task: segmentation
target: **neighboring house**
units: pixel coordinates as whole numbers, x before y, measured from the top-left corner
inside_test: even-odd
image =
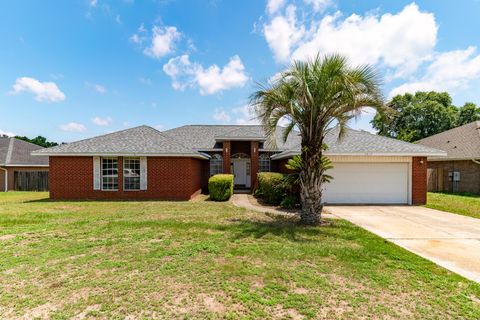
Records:
[[[476,121],[435,135],[434,135],[418,141],[418,144],[446,151],[447,155],[443,157],[428,157],[428,191],[453,192],[464,192],[480,194],[480,121]]]
[[[48,175],[49,161],[48,157],[34,157],[30,153],[43,148],[39,146],[13,137],[0,136],[0,191],[44,191],[48,190]]]
[[[233,173],[236,188],[250,188],[256,184],[256,173],[263,171],[285,171],[285,162],[294,155],[300,153],[301,140],[297,133],[290,134],[286,143],[281,142],[282,130],[279,126],[274,144],[268,140],[261,126],[207,125],[188,125],[162,132],[147,126],[142,126],[38,151],[32,154],[50,156],[50,198],[56,199],[189,199],[207,186],[209,176],[219,173]],[[342,140],[336,140],[336,132],[332,132],[325,140],[329,148],[327,153],[335,168],[328,172],[335,177],[326,187],[323,200],[329,203],[378,203],[423,204],[426,200],[426,156],[444,156],[444,152],[355,130],[348,129]]]

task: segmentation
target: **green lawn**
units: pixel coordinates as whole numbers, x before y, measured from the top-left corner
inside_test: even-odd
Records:
[[[458,214],[472,217],[476,218],[480,218],[480,197],[475,195],[460,195],[456,194],[436,193],[428,193],[427,202],[426,207],[454,213]]]
[[[255,319],[259,318],[398,319],[480,319],[480,286],[431,263],[345,221],[336,220],[328,227],[299,227],[287,221],[277,220],[223,203],[203,202],[52,202],[44,200],[46,193],[0,193],[0,318],[43,318],[64,319],[76,316],[80,318],[200,318]]]

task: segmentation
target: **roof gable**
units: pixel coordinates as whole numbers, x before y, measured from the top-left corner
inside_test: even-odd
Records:
[[[480,158],[480,121],[475,121],[459,127],[451,129],[446,131],[423,139],[418,141],[418,144],[446,151],[448,156],[441,158],[448,159],[476,159]]]
[[[32,157],[30,152],[43,149],[43,147],[12,137],[0,137],[0,165],[9,166],[47,166],[49,162],[48,161],[48,157]]]
[[[204,156],[190,148],[185,146],[174,139],[155,129],[147,126],[140,126],[75,142],[60,145],[35,152],[36,155],[46,154],[51,155],[80,155],[84,154],[93,155],[165,155],[180,155],[200,157]]]

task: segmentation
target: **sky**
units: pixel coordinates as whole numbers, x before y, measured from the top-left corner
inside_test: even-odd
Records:
[[[267,1],[251,0],[236,1],[224,0],[74,0],[30,1],[0,1],[0,134],[33,136],[42,135],[55,142],[69,142],[144,124],[163,130],[187,124],[248,124],[256,121],[248,103],[250,95],[295,60],[305,60],[314,56],[337,52],[347,56],[352,65],[369,64],[377,68],[383,79],[383,92],[387,99],[396,94],[426,90],[449,91],[456,106],[468,101],[480,104],[480,35],[480,0],[381,1],[369,0],[271,0]],[[349,123],[351,127],[371,131],[370,121],[374,113],[367,109],[362,117]]]

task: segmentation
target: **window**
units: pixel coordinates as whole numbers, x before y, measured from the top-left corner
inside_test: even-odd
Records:
[[[102,158],[102,190],[118,190],[118,159],[116,158]]]
[[[259,155],[259,172],[270,172],[270,158],[269,154],[263,153]]]
[[[124,158],[124,190],[129,191],[140,190],[140,158]]]
[[[223,173],[223,159],[222,155],[218,154],[214,154],[210,160],[210,175],[220,174]]]

